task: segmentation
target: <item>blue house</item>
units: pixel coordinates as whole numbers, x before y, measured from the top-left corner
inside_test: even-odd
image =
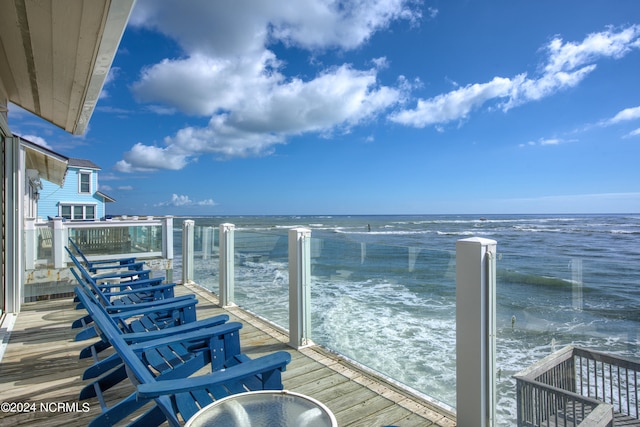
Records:
[[[90,160],[69,158],[66,176],[62,187],[45,180],[41,180],[42,187],[39,192],[38,203],[38,217],[45,219],[49,217],[62,217],[68,220],[98,220],[106,216],[105,203],[116,201],[98,190],[98,171],[102,169]]]

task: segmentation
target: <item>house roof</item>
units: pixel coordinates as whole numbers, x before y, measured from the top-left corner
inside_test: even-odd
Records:
[[[97,195],[103,198],[105,203],[110,202],[115,202],[116,200],[111,197],[100,191],[97,191],[96,194]]]
[[[20,145],[24,147],[26,156],[25,161],[26,168],[37,170],[40,176],[48,181],[56,184],[62,186],[65,178],[69,159],[63,155],[24,139],[20,137]]]
[[[86,159],[73,158],[69,158],[69,166],[72,167],[83,168],[100,170],[101,168],[97,165],[91,161]]]
[[[95,107],[135,1],[130,0],[15,0],[11,1],[0,1],[0,93],[4,90],[9,101],[74,134],[80,134],[84,132]]]

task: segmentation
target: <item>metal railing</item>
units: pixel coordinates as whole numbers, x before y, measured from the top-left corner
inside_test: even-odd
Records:
[[[578,347],[568,346],[514,376],[517,382],[518,426],[606,426],[613,425],[614,412],[628,419],[639,419],[638,382],[640,363],[628,359]]]
[[[635,419],[640,419],[639,410],[639,389],[640,363],[629,359],[610,355],[605,353],[578,348],[574,348],[574,361],[576,372],[576,383],[577,393],[611,404],[616,412]]]

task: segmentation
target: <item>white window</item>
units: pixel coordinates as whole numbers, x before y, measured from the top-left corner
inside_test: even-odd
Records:
[[[95,220],[96,206],[94,205],[69,204],[60,204],[60,216],[66,219],[71,220]]]
[[[78,176],[79,190],[78,190],[80,194],[91,194],[91,172],[84,171],[80,171]]]

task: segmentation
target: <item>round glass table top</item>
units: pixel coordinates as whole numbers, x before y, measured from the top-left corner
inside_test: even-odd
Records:
[[[337,427],[336,418],[327,407],[316,400],[302,394],[285,391],[257,391],[232,395],[214,402],[203,408],[186,423],[187,427],[221,426],[236,427]]]

